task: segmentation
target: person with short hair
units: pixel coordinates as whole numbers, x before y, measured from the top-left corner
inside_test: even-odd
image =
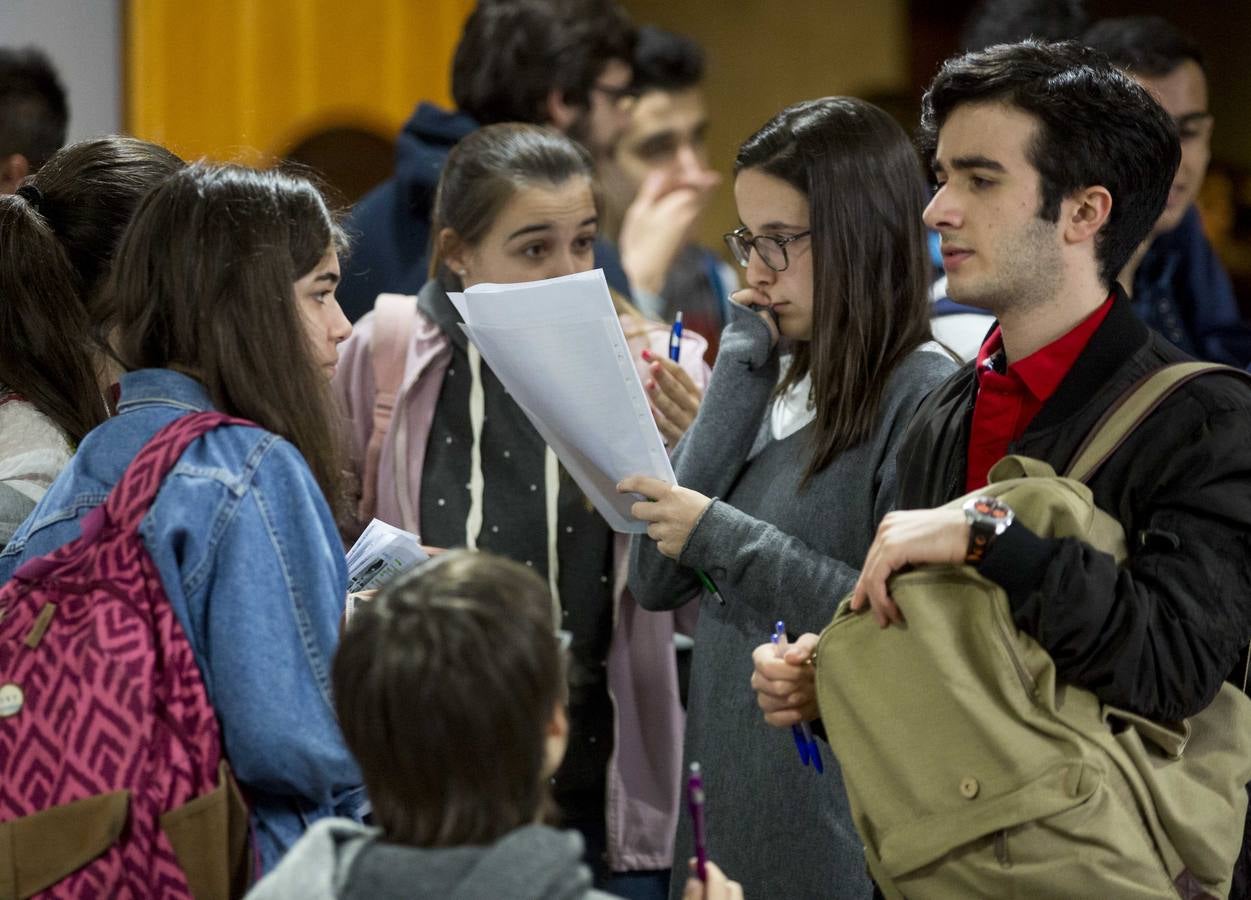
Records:
[[[883,628],[902,621],[888,589],[891,575],[909,565],[968,564],[1005,591],[1016,627],[1036,640],[1053,658],[1059,680],[1092,691],[1102,702],[1160,722],[1179,720],[1204,710],[1227,679],[1242,685],[1251,623],[1251,389],[1237,373],[1205,374],[1177,388],[1087,480],[1095,505],[1117,519],[1128,539],[1124,565],[1075,538],[1045,538],[1015,520],[999,533],[974,511],[938,507],[986,485],[990,466],[1009,452],[1035,458],[1063,472],[1088,434],[1125,392],[1147,375],[1189,357],[1137,319],[1117,276],[1164,211],[1181,152],[1173,121],[1147,91],[1093,50],[1075,43],[997,45],[946,61],[925,96],[923,130],[938,186],[924,220],[942,235],[943,259],[954,298],[994,313],[998,322],[977,356],[926,398],[904,435],[898,458],[898,510],[884,517],[865,561],[850,605],[870,612]],[[815,714],[807,655],[818,637],[803,635],[784,663],[757,647],[753,682],[769,721],[780,726]],[[1246,843],[1234,894],[1246,892]],[[992,511],[1006,513],[1000,500],[990,500]]]
[[[1191,38],[1157,15],[1102,19],[1087,31],[1082,41],[1102,52],[1152,94],[1175,123],[1182,154],[1164,209],[1145,240],[1117,277],[1131,297],[1135,311],[1143,321],[1191,356],[1242,367],[1251,363],[1251,327],[1244,321],[1227,271],[1204,234],[1196,202],[1210,162],[1214,117],[1210,111],[1206,64],[1200,48]]]
[[[65,144],[68,121],[68,107],[65,90],[55,69],[45,52],[34,46],[21,48],[0,47],[0,195],[14,193],[25,177],[37,172],[50,157]]]
[[[650,26],[640,27],[633,60],[633,88],[637,95],[630,111],[629,123],[613,154],[599,164],[600,181],[604,186],[608,234],[618,241],[623,267],[630,279],[635,304],[648,315],[670,323],[681,311],[686,326],[709,338],[708,363],[714,362],[718,337],[727,320],[729,294],[740,286],[734,270],[707,248],[695,243],[693,229],[722,177],[708,165],[706,138],[709,121],[702,85],[705,71],[703,48],[691,38]]]
[[[427,280],[431,249],[431,218],[435,188],[450,149],[480,126],[504,122],[547,124],[569,135],[597,158],[609,154],[625,126],[630,88],[634,27],[615,0],[482,0],[466,20],[452,63],[451,86],[456,109],[449,111],[427,102],[420,103],[396,140],[396,174],[361,198],[345,224],[355,241],[339,292],[345,313],[354,322],[371,309],[380,292],[416,294]],[[601,241],[597,246],[597,264],[604,268],[612,286],[628,298],[631,289],[613,248]]]
[[[1089,23],[1083,0],[982,0],[967,17],[960,38],[960,52],[977,51],[996,44],[1013,44],[1030,38],[1046,41],[1078,39]],[[956,302],[948,293],[946,275],[941,274],[940,236],[932,230],[929,234],[932,260],[939,274],[930,292],[934,302],[932,325],[935,337],[964,361],[972,361],[994,323],[993,317],[983,310]]]
[[[361,764],[376,828],[338,819],[319,822],[294,848],[288,858],[249,895],[250,900],[297,897],[307,900],[379,900],[505,897],[515,900],[592,900],[611,896],[594,889],[577,831],[558,830],[548,780],[560,766],[568,741],[566,649],[554,626],[561,618],[542,579],[527,566],[489,553],[458,550],[442,554],[386,585],[373,600],[360,604],[346,628],[332,668],[335,704],[346,741]],[[707,886],[691,877],[684,897],[724,900],[742,897],[741,889],[710,862]]]

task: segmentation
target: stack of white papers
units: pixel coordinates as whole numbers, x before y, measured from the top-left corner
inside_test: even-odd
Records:
[[[636,497],[616,493],[615,484],[627,475],[644,474],[672,483],[676,480],[601,270],[552,279],[511,285],[478,284],[463,292],[448,295],[464,321],[462,326],[488,365],[608,524],[618,532],[644,532],[647,526],[628,512]]]
[[[428,559],[428,554],[421,548],[418,536],[374,518],[349,551],[346,558],[349,578],[348,591],[353,592],[375,589],[380,587],[397,575]]]

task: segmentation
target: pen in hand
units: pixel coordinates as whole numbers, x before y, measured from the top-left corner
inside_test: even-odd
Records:
[[[807,723],[802,723],[791,726],[792,735],[798,751],[801,761],[805,765],[811,765],[819,774],[823,772],[823,763],[816,739]],[[784,620],[777,620],[771,640],[775,646],[776,656],[780,659],[784,657],[787,647],[787,641]]]
[[[675,319],[671,329],[669,340],[668,353],[669,359],[674,362],[680,362],[681,339],[683,331],[683,313],[679,310],[675,315]]]

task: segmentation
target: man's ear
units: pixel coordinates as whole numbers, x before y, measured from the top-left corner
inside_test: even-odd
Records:
[[[14,194],[24,178],[31,173],[29,162],[25,156],[17,153],[0,158],[0,194]]]
[[[579,108],[566,102],[564,91],[554,88],[548,93],[544,105],[548,122],[559,131],[564,132],[576,121],[579,113]]]
[[[1109,191],[1102,186],[1096,185],[1082,189],[1064,201],[1061,208],[1061,214],[1064,221],[1064,237],[1067,243],[1076,244],[1093,239],[1096,234],[1106,223],[1112,210],[1113,200]]]

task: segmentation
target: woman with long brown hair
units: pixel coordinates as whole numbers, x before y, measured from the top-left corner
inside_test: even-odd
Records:
[[[329,673],[346,594],[346,561],[331,511],[342,469],[329,389],[338,344],[351,331],[334,298],[342,236],[317,189],[304,179],[232,166],[193,165],[171,176],[143,200],[117,252],[105,295],[115,354],[124,367],[117,414],[87,434],[70,462],[0,556],[0,582],[25,561],[41,557],[79,537],[83,520],[109,494],[136,455],[162,428],[190,414],[213,409],[255,424],[225,424],[192,441],[165,479],[138,529],[168,599],[189,643],[221,728],[223,751],[245,792],[262,866],[270,868],[313,820],[331,814],[358,815],[360,775],[342,740],[331,704]]]
[[[924,347],[930,340],[925,244],[921,215],[927,193],[919,159],[902,129],[883,111],[858,99],[833,97],[799,103],[782,111],[742,145],[736,161],[734,190],[741,226],[725,236],[750,285],[738,293],[703,406],[673,457],[678,486],[636,476],[619,486],[649,498],[633,507],[650,529],[632,542],[630,586],[646,609],[673,609],[695,600],[700,606],[688,707],[685,758],[702,763],[709,802],[709,843],[744,885],[745,894],[866,898],[871,891],[837,766],[826,754],[824,776],[802,765],[790,735],[762,723],[745,676],[753,648],[768,639],[779,619],[793,632],[819,630],[853,584],[878,522],[895,502],[895,444],[922,397],[956,367],[948,357]],[[675,858],[681,863],[691,852],[690,822],[682,819]],[[702,591],[701,572],[718,590]]]
[[[128,137],[108,136],[84,141],[59,150],[11,196],[0,196],[0,545],[7,541],[67,462],[75,445],[109,414],[105,392],[112,380],[94,335],[103,284],[111,267],[115,249],[136,206],[146,193],[183,165],[181,159],[158,145]]]

